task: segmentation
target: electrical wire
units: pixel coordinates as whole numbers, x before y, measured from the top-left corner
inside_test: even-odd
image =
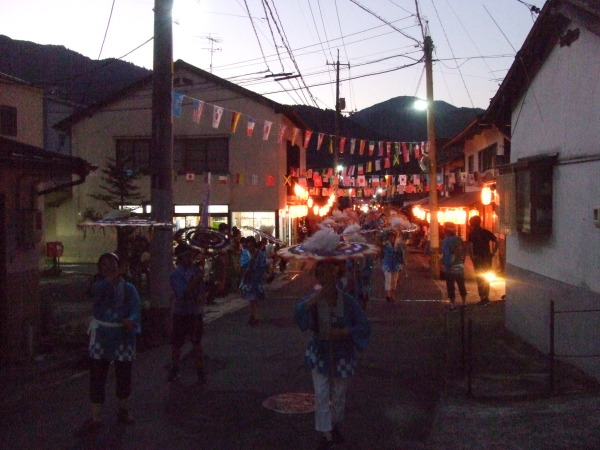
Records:
[[[255,36],[257,40],[263,60],[268,71],[269,70],[270,72],[269,66],[266,60],[265,56],[260,39],[259,38],[256,28],[254,24],[253,18],[251,14],[246,0],[244,0],[244,2],[249,19],[255,34]]]
[[[100,59],[103,49],[107,36],[108,31],[111,21],[116,0],[113,0],[110,12],[109,17],[105,31],[105,32],[101,46],[97,60],[101,60]]]
[[[348,61],[347,65],[349,71],[350,69],[350,60],[346,46],[344,38],[343,31],[341,26],[341,22],[339,14],[338,5],[337,0],[334,0],[334,2],[336,13],[338,26],[340,31],[340,35],[342,42],[346,59]],[[353,88],[353,84],[350,82],[349,84],[351,96],[351,101],[353,102],[354,101]]]
[[[442,21],[437,8],[434,1],[432,0],[431,3],[433,7],[441,27],[445,38],[453,58],[455,57],[455,55],[449,39]],[[463,75],[459,65],[457,63],[456,67],[457,71],[458,71],[464,87],[472,107],[474,108],[474,104],[469,90],[467,86]],[[450,95],[451,94],[446,82],[446,86]]]
[[[300,80],[304,85],[307,94],[310,96],[313,103],[316,107],[316,102],[309,88],[303,78],[302,74],[298,65],[295,59],[286,36],[280,19],[275,4],[273,3],[273,10],[269,6],[268,2],[267,0],[263,0],[269,10],[269,12],[274,22],[283,44],[287,51],[299,76]],[[277,17],[277,21],[274,16],[273,11],[274,10]]]
[[[47,86],[55,84],[61,84],[66,82],[73,81],[77,79],[98,71],[105,67],[113,64],[117,61],[122,60],[129,55],[142,47],[152,41],[155,37],[151,37],[127,53],[117,58],[112,58],[108,60],[104,63],[92,69],[77,73],[66,78],[56,80],[46,81],[32,81],[32,84],[36,84],[42,86]]]
[[[407,38],[408,38],[414,41],[419,45],[422,45],[422,42],[419,41],[413,37],[409,35],[402,30],[394,26],[391,22],[387,21],[370,10],[364,6],[360,4],[357,0],[348,0],[365,11],[372,15],[386,24]]]
[[[456,13],[449,0],[445,0],[447,4],[450,9],[468,38],[474,47],[480,55],[482,54],[481,50],[480,50],[475,41],[470,34],[467,28],[463,23],[459,15]],[[487,67],[490,73],[492,74],[493,70],[488,63],[486,59],[483,59],[484,63]]]
[[[508,38],[502,29],[494,18],[486,7],[485,5],[482,5],[484,9],[496,26],[505,39],[516,54],[517,51]]]
[[[308,4],[311,15],[311,16],[315,30],[317,33],[318,41],[321,49],[325,58],[323,59],[327,60],[327,55],[324,48],[322,39],[320,35],[316,21],[312,7],[311,2],[311,0],[308,0],[307,4]],[[331,82],[331,73],[329,70],[328,72],[330,80]],[[330,53],[331,55],[331,49],[329,49]],[[332,95],[334,95],[333,93],[332,91]]]

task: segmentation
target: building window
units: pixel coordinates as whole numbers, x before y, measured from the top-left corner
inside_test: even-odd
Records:
[[[474,157],[474,155],[469,155],[467,161],[467,165],[468,173],[473,174],[475,170]]]
[[[118,165],[122,166],[126,170],[138,171],[143,174],[148,175],[150,171],[149,157],[150,153],[150,144],[151,140],[148,138],[129,138],[125,139],[117,139],[116,144],[116,160]]]
[[[198,174],[207,172],[220,173],[229,173],[229,142],[228,137],[204,137],[200,138],[175,138],[173,148],[173,168],[176,173],[193,173]],[[124,138],[116,140],[116,148],[117,162],[127,169],[138,171],[147,176],[150,172],[150,154],[151,138]]]
[[[495,157],[497,153],[497,144],[495,143],[478,152],[478,160],[479,172],[482,173],[495,167]]]
[[[232,212],[232,226],[236,226],[242,230],[242,234],[245,236],[253,235],[253,232],[243,228],[247,226],[263,231],[274,236],[275,234],[276,217],[274,212]]]
[[[536,235],[547,235],[552,232],[553,198],[553,167],[558,155],[550,155],[523,159],[511,164],[499,167],[500,173],[497,185],[500,198],[500,207],[498,211],[501,227],[510,233],[513,229],[520,233]]]
[[[0,134],[8,136],[17,136],[17,110],[15,107],[4,105],[0,105]]]
[[[179,173],[194,173],[196,174],[208,172],[219,173],[229,173],[229,141],[228,137],[204,137],[202,138],[181,138],[175,139],[173,161],[175,171]]]

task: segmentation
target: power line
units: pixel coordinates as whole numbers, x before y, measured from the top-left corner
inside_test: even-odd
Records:
[[[248,16],[256,37],[263,59],[267,68],[268,70],[269,68],[268,64],[265,57],[265,56],[259,37],[251,14],[246,0],[244,0],[244,2]]]
[[[439,22],[443,32],[445,38],[451,53],[454,58],[454,52],[449,39],[442,21],[434,1],[432,0],[431,2]],[[456,67],[458,71],[464,87],[468,97],[471,103],[471,106],[474,107],[474,104],[471,95],[469,91],[462,73],[459,66],[457,64]],[[450,93],[448,86],[446,86],[449,93]]]
[[[481,51],[478,47],[475,41],[471,36],[468,30],[465,26],[460,18],[454,10],[449,0],[446,0],[448,6],[457,20],[463,30],[473,45],[474,47],[481,56],[482,53]],[[491,74],[492,73],[494,72],[486,60],[484,59],[484,63],[487,67]]]
[[[319,31],[314,14],[310,0],[308,0],[308,4],[311,15],[311,16],[316,33],[317,33],[318,41],[322,51],[325,58],[323,59],[327,60],[327,56],[324,48],[322,39],[320,35]],[[329,70],[328,72],[330,80],[331,82],[331,73]],[[331,49],[329,49],[330,53],[331,55]],[[332,95],[334,95],[333,93],[332,91]]]
[[[485,5],[482,5],[485,10],[501,33],[511,47],[515,53],[517,52],[515,48],[510,41],[504,32],[486,7]]]
[[[413,37],[409,35],[402,30],[394,26],[391,22],[387,21],[370,10],[364,6],[360,4],[357,0],[348,0],[350,1],[365,11],[372,15],[404,36],[414,41],[419,45],[421,46],[422,42],[419,41]]]
[[[150,42],[155,38],[151,37],[127,53],[117,58],[112,58],[108,60],[104,63],[97,67],[93,69],[80,72],[70,76],[70,77],[57,80],[53,80],[49,82],[32,81],[32,83],[43,86],[45,85],[60,84],[68,81],[72,81],[76,79],[93,73],[98,71],[103,68],[112,64],[119,60],[122,60],[129,55]]]
[[[298,74],[300,75],[300,79],[304,85],[306,91],[311,98],[315,106],[317,105],[315,100],[309,88],[306,84],[303,78],[299,67],[295,59],[284,31],[283,26],[279,17],[275,4],[273,2],[273,8],[277,16],[277,20],[276,20],[270,7],[267,0],[263,0],[269,10],[275,24],[277,30],[288,53]],[[279,24],[282,26],[280,30]]]
[[[520,3],[524,5],[529,9],[533,17],[533,14],[539,14],[541,11],[541,9],[534,5],[526,2],[522,0],[515,0],[518,1]]]
[[[98,59],[99,60],[101,56],[102,52],[106,39],[111,20],[113,13],[115,2],[117,0],[113,0],[110,12],[109,17],[105,31],[105,32],[99,53],[97,60]]]

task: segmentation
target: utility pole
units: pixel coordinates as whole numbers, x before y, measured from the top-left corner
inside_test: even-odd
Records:
[[[431,275],[435,280],[440,278],[439,232],[438,219],[437,215],[438,209],[437,186],[436,140],[435,127],[433,88],[432,65],[432,59],[433,43],[430,36],[424,36],[424,42],[425,64],[426,84],[427,106],[427,134],[429,150],[428,155],[430,160],[429,171],[429,196],[430,218],[430,246],[431,250],[430,259],[430,265]]]
[[[334,148],[333,167],[335,175],[334,179],[335,181],[335,187],[337,188],[339,178],[338,175],[338,153],[340,150],[340,131],[341,111],[345,105],[345,100],[339,97],[340,72],[339,49],[337,51],[337,59],[336,63],[327,63],[327,65],[336,65],[336,98],[334,124]],[[346,66],[350,67],[349,63],[345,63]],[[343,101],[344,105],[341,105]]]
[[[172,14],[173,0],[155,0],[154,13],[154,52],[152,108],[152,134],[150,160],[152,217],[158,222],[171,223],[173,219],[173,134],[171,118],[172,112]],[[161,335],[166,335],[170,293],[169,276],[172,270],[172,227],[157,227],[153,233],[151,242],[150,279],[150,301],[152,313],[147,329],[152,333],[151,340],[157,343]]]

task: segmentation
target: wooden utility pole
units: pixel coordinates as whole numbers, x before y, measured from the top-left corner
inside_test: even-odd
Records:
[[[340,73],[339,50],[338,48],[337,55],[337,59],[336,63],[328,64],[327,65],[336,65],[336,101],[335,106],[334,129],[335,136],[334,143],[334,147],[333,166],[335,177],[335,187],[337,188],[339,178],[337,166],[338,166],[338,153],[340,150],[340,126],[342,106],[341,100],[339,96]],[[349,66],[348,62],[343,65]]]
[[[153,84],[152,107],[152,135],[150,159],[152,216],[157,222],[171,223],[173,219],[173,134],[171,117],[172,109],[172,16],[173,0],[155,0]],[[150,331],[157,337],[165,333],[169,310],[170,287],[169,276],[173,268],[172,261],[172,243],[173,229],[166,227],[157,227],[153,233],[151,242],[150,279],[150,301],[152,313],[150,327],[157,327]]]
[[[438,209],[437,184],[436,143],[433,89],[432,64],[432,59],[433,43],[430,36],[425,36],[424,41],[425,65],[427,102],[427,133],[429,150],[428,155],[430,160],[429,171],[429,198],[430,220],[430,268],[432,277],[436,279],[440,278],[439,230],[437,213]]]

